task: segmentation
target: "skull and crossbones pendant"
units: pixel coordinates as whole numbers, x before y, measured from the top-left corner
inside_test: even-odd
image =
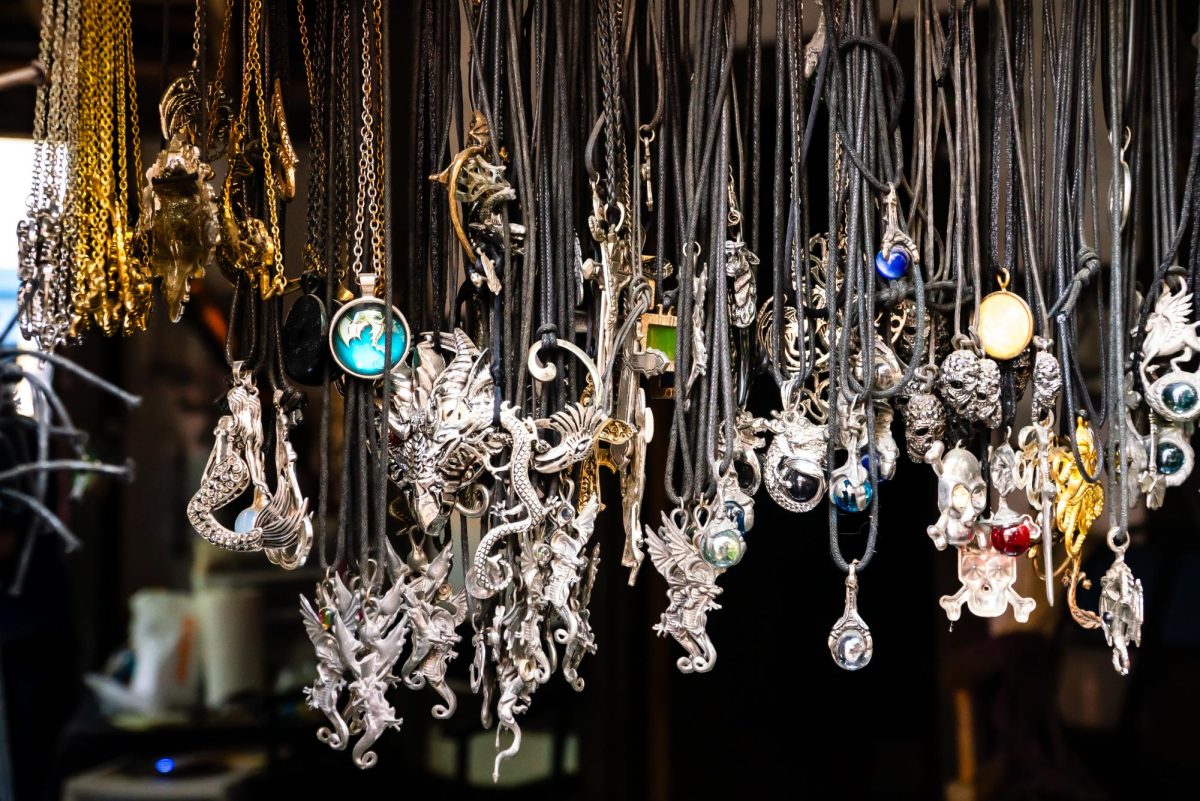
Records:
[[[958,577],[962,585],[957,594],[942,596],[939,602],[951,622],[960,619],[963,605],[978,617],[992,618],[1002,616],[1010,604],[1015,620],[1020,623],[1027,622],[1036,604],[1035,600],[1019,595],[1014,588],[1017,575],[1017,558],[1007,556],[992,547],[982,547],[973,544],[959,548],[958,559]]]

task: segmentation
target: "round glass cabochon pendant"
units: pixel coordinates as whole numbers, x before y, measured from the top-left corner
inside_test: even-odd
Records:
[[[995,359],[1008,360],[1015,358],[1026,348],[1032,339],[1034,331],[1034,320],[1030,307],[1023,298],[1011,292],[1002,290],[986,295],[979,307],[978,331],[980,342],[987,355]]]
[[[387,357],[386,314],[389,308],[382,299],[371,297],[364,297],[346,303],[336,312],[330,325],[330,347],[332,356],[340,368],[350,375],[368,379],[379,378],[403,359],[409,347],[410,337],[407,321],[397,309],[391,307],[392,321],[390,363],[384,365]]]

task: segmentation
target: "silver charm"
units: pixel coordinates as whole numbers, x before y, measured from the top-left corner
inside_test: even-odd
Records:
[[[259,395],[251,374],[243,371],[241,362],[234,362],[232,369],[232,385],[226,396],[229,412],[220,418],[214,432],[215,442],[201,479],[200,486],[188,503],[187,514],[189,521],[198,534],[210,543],[229,550],[241,552],[256,551],[262,549],[262,530],[242,518],[241,531],[227,529],[214,519],[213,512],[233,502],[253,483],[256,489],[256,500],[268,495],[261,454],[263,436]]]
[[[1040,549],[1043,566],[1043,576],[1048,606],[1054,606],[1054,575],[1052,535],[1055,518],[1055,505],[1058,489],[1050,465],[1053,450],[1057,447],[1052,429],[1054,422],[1053,407],[1047,406],[1043,418],[1035,418],[1033,423],[1023,428],[1018,434],[1017,443],[1021,453],[1015,469],[1017,483],[1025,489],[1027,499],[1031,507],[1038,511],[1038,527],[1042,537]]]
[[[337,751],[345,749],[349,740],[349,726],[342,714],[342,695],[346,685],[344,675],[345,665],[341,657],[338,641],[332,631],[335,617],[341,617],[344,626],[356,627],[357,600],[336,574],[317,586],[317,604],[316,609],[306,596],[300,595],[301,614],[306,631],[316,651],[318,676],[315,682],[303,692],[309,707],[324,714],[332,727],[321,727],[317,733],[317,738]]]
[[[1200,375],[1179,370],[1171,370],[1145,387],[1145,399],[1151,410],[1166,421],[1176,424],[1185,424],[1194,422],[1200,414]]]
[[[446,719],[453,715],[457,706],[456,694],[446,681],[447,664],[455,655],[454,649],[462,638],[456,631],[465,619],[467,610],[465,589],[454,594],[448,580],[452,559],[452,548],[447,546],[404,587],[402,592],[408,611],[407,616],[412,638],[412,651],[400,671],[400,677],[409,689],[419,689],[427,685],[439,695],[443,703],[432,706],[433,718]]]
[[[1116,528],[1108,534],[1110,547],[1116,552],[1115,560],[1102,578],[1099,608],[1099,616],[1107,644],[1113,648],[1113,667],[1121,675],[1128,675],[1130,662],[1128,649],[1130,644],[1140,647],[1142,626],[1144,621],[1144,597],[1141,581],[1136,579],[1123,558],[1128,544],[1127,535],[1124,544],[1116,545]]]
[[[795,407],[793,399],[796,392],[804,392],[793,378],[784,383],[781,392],[783,409],[772,413],[772,419],[765,422],[764,427],[775,434],[764,456],[764,481],[769,494],[780,507],[792,512],[803,512],[814,508],[820,501],[826,490],[827,426],[814,424],[805,414]]]
[[[1056,408],[1062,385],[1061,368],[1056,357],[1048,350],[1049,344],[1035,339],[1035,343],[1039,344],[1034,363],[1032,381],[1033,385],[1032,408],[1032,417],[1035,421],[1043,419],[1047,413],[1052,413]]]
[[[1000,381],[999,368],[995,361],[987,357],[980,357],[970,348],[958,348],[950,353],[943,362],[940,370],[938,388],[942,397],[954,413],[967,420],[982,423],[989,428],[994,428],[999,425],[1001,416]]]
[[[590,631],[585,631],[586,625],[581,618],[575,591],[590,561],[586,553],[586,546],[592,534],[599,509],[599,499],[593,495],[585,507],[576,514],[567,503],[561,507],[565,514],[559,515],[558,526],[550,536],[548,545],[549,551],[548,578],[541,593],[549,607],[556,613],[560,627],[554,634],[555,642],[570,646],[578,637],[590,638]]]
[[[377,754],[369,749],[386,730],[399,728],[402,722],[386,697],[387,690],[397,680],[391,671],[403,649],[408,631],[408,614],[403,609],[404,582],[397,581],[381,596],[363,587],[361,577],[357,588],[347,589],[339,576],[334,575],[317,587],[318,611],[302,596],[301,607],[306,629],[318,655],[318,680],[306,692],[310,706],[321,711],[334,727],[318,730],[318,738],[338,750],[346,748],[350,735],[359,736],[352,750],[353,761],[359,768],[370,768],[377,763]],[[343,687],[349,695],[345,708],[339,708]]]
[[[258,513],[254,522],[261,529],[264,551],[271,562],[289,570],[301,567],[305,563],[313,541],[313,528],[307,500],[300,489],[295,470],[296,453],[290,442],[289,432],[299,421],[300,411],[287,412],[283,405],[283,391],[276,390],[274,399],[276,428],[275,447],[276,488],[267,506]]]
[[[939,602],[951,622],[959,620],[964,603],[975,616],[988,618],[1002,616],[1011,604],[1015,621],[1022,623],[1027,622],[1030,614],[1037,604],[1034,600],[1020,596],[1013,587],[1017,577],[1017,563],[1014,557],[1007,556],[992,548],[970,544],[958,548],[958,577],[963,586],[954,595],[942,596]]]
[[[509,435],[511,446],[509,462],[503,470],[494,470],[507,474],[509,486],[517,501],[512,507],[496,506],[492,514],[505,521],[493,527],[480,539],[467,578],[468,591],[476,598],[485,599],[503,590],[513,578],[513,571],[504,556],[493,552],[511,536],[525,533],[545,517],[545,509],[530,479],[533,444],[537,439],[536,429],[530,419],[518,417],[511,405],[506,402],[500,407],[500,425]]]
[[[869,628],[858,613],[857,604],[858,582],[855,561],[851,562],[845,584],[845,605],[843,614],[835,623],[830,632],[827,643],[835,663],[844,670],[855,671],[865,667],[870,661],[873,655],[873,640]]]
[[[905,426],[905,437],[908,456],[913,462],[924,463],[926,455],[935,442],[941,441],[945,433],[946,413],[941,401],[930,391],[934,382],[937,368],[931,365],[919,368],[917,390],[907,397],[907,401],[902,408]]]
[[[700,265],[693,278],[693,303],[691,311],[692,325],[692,352],[690,372],[686,384],[686,390],[690,391],[695,382],[699,377],[707,374],[708,351],[705,335],[705,321],[704,307],[707,288],[708,272],[707,262]],[[693,264],[698,257],[698,247],[695,248],[697,255],[693,257]]]
[[[1166,488],[1178,486],[1186,481],[1193,469],[1195,460],[1194,453],[1187,431],[1181,426],[1161,426],[1152,413],[1149,435],[1143,439],[1141,462],[1131,462],[1131,468],[1136,464],[1140,464],[1142,469],[1138,476],[1139,488],[1146,497],[1147,507],[1151,509],[1161,508],[1165,495]],[[1134,439],[1137,431],[1127,428],[1127,439]]]
[[[730,323],[737,328],[748,328],[754,321],[757,309],[756,282],[756,274],[759,263],[759,259],[740,238],[725,242],[726,275],[733,280],[733,292],[729,309]]]
[[[1155,360],[1168,359],[1171,371],[1180,371],[1180,365],[1191,359],[1200,348],[1200,334],[1196,333],[1200,322],[1191,322],[1193,301],[1192,296],[1180,279],[1179,292],[1171,292],[1171,280],[1167,281],[1155,304],[1154,309],[1147,318],[1139,365],[1144,387],[1152,384],[1156,373],[1152,364]]]
[[[976,523],[987,504],[987,486],[982,477],[979,459],[968,450],[958,447],[944,453],[944,445],[938,440],[926,455],[926,461],[932,465],[938,477],[938,496],[939,518],[934,524],[927,527],[927,532],[938,550],[944,550],[948,544],[956,547],[969,545],[977,539]]]
[[[889,189],[884,201],[884,222],[880,248],[875,257],[875,268],[882,278],[894,280],[904,277],[909,271],[919,265],[920,257],[916,244],[902,226],[900,216],[898,195],[894,183]]]
[[[412,520],[428,533],[438,530],[454,510],[471,511],[462,504],[476,478],[480,475],[492,448],[493,394],[489,361],[464,332],[456,328],[452,333],[424,337],[416,344],[417,366],[409,372],[398,368],[392,375],[394,385],[390,413],[389,473],[391,480],[399,486]],[[448,362],[442,358],[443,351],[452,355]]]
[[[675,662],[683,673],[704,672],[711,670],[716,660],[716,651],[706,630],[707,612],[720,608],[715,601],[721,590],[715,583],[722,571],[705,560],[696,541],[699,526],[690,513],[682,508],[677,508],[662,516],[662,525],[657,532],[647,526],[645,539],[654,565],[667,582],[668,607],[653,630],[661,636],[672,636],[688,653]]]
[[[1001,446],[992,448],[989,460],[989,475],[998,497],[997,510],[981,523],[988,530],[979,532],[989,534],[992,546],[1009,556],[1020,556],[1041,539],[1041,529],[1028,514],[1019,514],[1008,505],[1007,496],[1015,491],[1018,486],[1016,453],[1006,439]]]

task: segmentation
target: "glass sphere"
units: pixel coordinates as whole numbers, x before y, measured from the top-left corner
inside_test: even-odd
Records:
[[[847,628],[838,635],[832,650],[833,660],[843,669],[853,671],[863,668],[870,662],[873,650],[868,643],[865,634],[857,628]]]
[[[708,563],[719,569],[724,569],[737,564],[742,559],[745,549],[745,542],[732,522],[708,526],[701,536],[700,545],[701,554]]]

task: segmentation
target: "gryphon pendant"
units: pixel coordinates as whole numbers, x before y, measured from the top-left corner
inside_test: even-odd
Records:
[[[723,591],[714,582],[723,571],[706,560],[691,533],[697,527],[694,518],[687,510],[678,507],[662,517],[663,523],[658,531],[645,527],[646,541],[654,566],[667,581],[669,606],[653,629],[661,636],[672,636],[688,653],[675,662],[682,673],[709,672],[716,662],[716,650],[706,631],[707,612],[719,608],[714,599]]]

